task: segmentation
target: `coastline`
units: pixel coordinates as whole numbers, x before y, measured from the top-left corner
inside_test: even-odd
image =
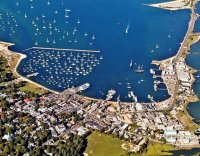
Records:
[[[162,9],[174,11],[179,10],[187,9],[191,9],[192,7],[192,2],[189,0],[183,1],[185,0],[173,0],[175,1],[165,2],[153,4],[142,4],[144,5],[152,7],[160,8]]]
[[[12,56],[10,57],[14,56],[13,57],[19,56],[17,58],[16,66],[15,64],[13,69],[12,66],[11,69],[16,76],[23,81],[29,82],[29,83],[33,84],[39,88],[41,88],[45,90],[50,91],[50,92],[59,94],[59,92],[52,90],[41,85],[23,76],[17,72],[18,65],[19,65],[21,61],[27,57],[25,54],[23,54],[15,52],[9,50],[9,47],[14,45],[16,44],[5,42],[0,41],[0,53],[2,53],[2,55],[7,57]],[[9,59],[8,58],[9,66],[11,66],[11,62],[13,60]]]
[[[190,76],[190,89],[192,93],[191,95],[187,96],[183,96],[184,100],[185,99],[184,103],[182,103],[182,108],[177,115],[178,120],[180,121],[182,120],[179,116],[178,118],[178,114],[183,113],[184,117],[193,125],[190,127],[199,127],[199,125],[193,121],[193,119],[187,110],[187,107],[190,103],[195,102],[199,100],[196,94],[194,93],[192,88],[195,81],[196,80],[194,76],[193,75],[196,71],[196,69],[194,69],[191,67],[187,65],[185,61],[188,54],[191,46],[200,40],[200,34],[198,33],[193,33],[195,23],[198,18],[198,16],[195,12],[195,8],[196,4],[198,1],[194,1],[192,6],[191,9],[192,13],[191,14],[191,18],[188,24],[188,29],[182,42],[176,55],[172,57],[165,60],[160,61],[156,62],[153,62],[151,63],[156,65],[165,64],[162,62],[165,62],[170,61],[170,60],[175,62],[175,72],[177,73],[178,64],[176,62],[182,58],[184,62],[187,69],[188,69],[188,73]],[[178,97],[179,92],[177,91],[172,94],[174,97],[175,102],[173,103],[176,103],[179,96]],[[182,122],[185,127],[186,127],[189,125],[183,120]],[[178,85],[174,84],[175,87]],[[160,8],[164,9],[161,7],[160,7]]]
[[[27,78],[19,74],[17,71],[18,66],[22,60],[26,58],[26,55],[19,53],[10,51],[9,48],[9,47],[15,45],[11,43],[1,42],[0,43],[0,54],[3,50],[5,56],[6,54],[7,56],[8,57],[12,55],[14,56],[12,57],[18,56],[17,59],[18,59],[13,70],[13,71],[21,80],[26,81],[35,85],[40,88],[42,88],[51,92],[59,94],[60,93],[50,89],[49,89],[35,82],[34,82]],[[188,27],[188,31],[185,36],[183,41],[178,51],[175,56],[172,57],[165,60],[159,61],[158,62],[159,65],[163,63],[167,62],[167,63],[166,67],[168,65],[168,61],[175,60],[175,62],[181,57],[179,56],[183,57],[184,61],[187,56],[189,50],[191,45],[195,43],[200,39],[200,35],[198,35],[198,38],[191,42],[190,38],[191,36],[191,30],[193,30],[192,26],[195,22],[194,23],[190,22]],[[165,111],[166,107],[165,108],[166,103],[165,101],[169,100],[172,107],[168,109],[171,110],[171,108],[174,108],[178,97],[177,92],[173,91],[174,92],[169,92],[170,89],[167,84],[167,89],[171,96],[171,97],[165,100],[160,102],[156,102],[156,103],[159,109],[163,107],[163,111]],[[192,118],[188,113],[186,108],[189,103],[194,101],[197,100],[194,94],[194,96],[187,98],[189,97],[183,97],[186,98],[186,102],[182,105],[184,110],[183,112],[185,117],[195,125],[198,125],[192,121]],[[191,77],[190,86],[192,90],[193,83],[195,80],[193,74],[195,71],[194,69],[190,67],[186,64],[186,66],[189,70],[187,71]],[[101,99],[90,98],[92,97],[81,96],[86,99],[91,100],[99,101]],[[117,102],[115,101],[110,101],[108,102],[117,105]],[[177,88],[177,84],[175,83],[173,87],[175,91]],[[184,43],[187,43],[185,49]],[[178,66],[177,63],[175,63],[175,67],[176,66]],[[131,113],[129,112],[125,112],[125,114]],[[176,67],[175,68],[176,73],[177,71]],[[179,79],[177,77],[177,83]],[[187,113],[186,115],[185,113],[185,109]],[[180,121],[181,121],[181,119],[177,119]],[[166,66],[162,67],[165,68],[165,67]],[[191,27],[192,29],[189,28]]]

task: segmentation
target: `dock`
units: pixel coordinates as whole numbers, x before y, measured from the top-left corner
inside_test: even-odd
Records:
[[[22,51],[27,51],[32,49],[41,50],[49,50],[62,51],[77,52],[85,52],[98,53],[102,51],[98,50],[89,50],[75,49],[66,49],[56,48],[52,48],[38,47],[31,47],[33,48],[29,48]]]

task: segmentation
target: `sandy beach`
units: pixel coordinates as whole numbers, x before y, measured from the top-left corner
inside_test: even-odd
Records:
[[[160,8],[173,11],[183,9],[191,9],[191,2],[189,1],[180,0],[177,0],[173,1],[167,2],[152,4],[144,4],[142,5],[146,5],[148,6]]]

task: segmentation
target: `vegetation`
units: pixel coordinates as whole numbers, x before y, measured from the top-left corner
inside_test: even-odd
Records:
[[[12,75],[11,71],[8,70],[6,65],[7,63],[6,59],[2,57],[0,57],[0,83],[5,82],[12,81],[14,78],[13,73]]]
[[[179,111],[177,115],[178,120],[182,122],[181,123],[185,126],[183,127],[187,127],[185,128],[189,130],[189,131],[193,131],[197,129],[198,127],[199,129],[199,126],[193,122],[191,117],[188,113],[186,109],[183,110],[185,111]]]
[[[151,142],[149,142],[149,143],[146,150],[142,155],[143,156],[151,156],[155,155],[159,156],[166,155],[164,156],[169,155],[173,155],[169,152],[175,150],[176,150],[178,149],[170,145],[157,143]]]
[[[94,132],[87,138],[88,140],[88,145],[85,151],[88,155],[89,156],[106,156],[104,155],[114,156],[127,155],[127,151],[122,149],[121,145],[125,142],[121,140],[108,135],[102,134],[98,132]]]
[[[42,88],[40,88],[37,86],[35,84],[26,82],[24,86],[19,88],[21,90],[19,91],[29,92],[33,92],[39,94],[47,94],[48,92],[48,91]]]
[[[58,146],[46,146],[46,149],[48,153],[52,153],[53,155],[66,156],[78,156],[82,155],[83,150],[85,149],[86,141],[85,139],[79,136],[75,135],[73,135],[71,134],[68,140],[63,141],[59,141]]]
[[[45,90],[39,90],[33,85],[29,83],[22,81],[16,81],[15,82],[16,78],[13,74],[10,69],[6,67],[7,61],[2,57],[0,57],[0,111],[0,156],[8,156],[6,155],[14,156],[20,156],[28,153],[32,156],[40,156],[47,155],[47,153],[52,153],[53,155],[66,156],[79,156],[84,151],[86,143],[86,139],[76,135],[70,134],[68,139],[64,139],[61,137],[57,138],[53,138],[56,144],[51,146],[44,144],[53,137],[49,129],[47,124],[37,121],[36,123],[36,118],[32,116],[28,113],[22,112],[18,112],[13,109],[11,109],[16,103],[23,104],[23,100],[26,98],[30,98],[35,104],[34,106],[37,107],[40,95],[48,92],[42,92]]]
[[[189,40],[189,45],[191,45],[197,42],[198,40],[199,42],[199,36],[198,35],[194,35],[190,37]]]

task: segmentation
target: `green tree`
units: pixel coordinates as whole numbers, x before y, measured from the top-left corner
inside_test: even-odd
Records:
[[[7,154],[11,151],[10,150],[8,146],[5,146],[3,150],[4,153]]]

